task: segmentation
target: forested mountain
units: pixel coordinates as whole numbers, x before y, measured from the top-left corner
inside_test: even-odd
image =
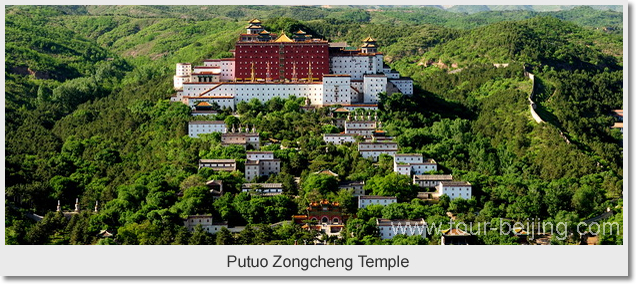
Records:
[[[623,108],[622,13],[582,7],[557,12],[515,11],[447,11],[434,7],[419,7],[183,6],[5,6],[6,49],[5,56],[6,244],[112,244],[112,240],[97,237],[101,230],[113,231],[119,244],[291,244],[295,238],[311,240],[316,237],[294,225],[272,228],[268,226],[303,211],[308,201],[323,197],[341,202],[348,212],[357,214],[347,226],[346,244],[436,244],[438,235],[425,240],[407,239],[380,241],[373,229],[376,218],[424,218],[430,223],[449,220],[447,210],[462,222],[484,222],[502,218],[517,220],[538,217],[544,220],[577,222],[600,214],[609,207],[622,217],[623,156],[622,134],[612,126],[610,110]],[[407,177],[393,174],[392,160],[382,159],[376,164],[359,156],[354,145],[324,145],[321,134],[340,131],[331,125],[327,109],[303,113],[299,99],[243,103],[238,106],[239,119],[224,112],[214,118],[255,125],[263,139],[281,142],[264,147],[282,160],[281,174],[268,180],[285,184],[285,195],[269,198],[238,194],[244,176],[239,172],[222,173],[196,169],[198,158],[234,158],[242,168],[246,152],[240,147],[221,147],[218,135],[195,139],[187,137],[187,122],[192,119],[187,105],[169,102],[175,63],[227,57],[247,20],[258,16],[270,31],[294,31],[299,28],[330,41],[346,41],[353,46],[369,35],[376,38],[388,64],[403,75],[413,77],[416,87],[413,98],[397,94],[383,98],[379,114],[389,135],[395,136],[403,152],[418,152],[437,161],[441,172],[472,183],[474,198],[428,204],[412,198],[418,192]],[[310,174],[327,167],[347,180],[365,180],[367,193],[398,196],[405,203],[357,210],[350,193],[333,188],[334,180]],[[234,225],[250,225],[241,234],[186,232],[181,219],[189,214],[211,214]],[[229,194],[213,202],[204,182],[211,179],[223,179]],[[531,118],[527,99],[534,86],[523,71],[535,73],[534,100],[545,123],[538,124]],[[68,220],[54,211],[58,199],[64,210],[71,210],[78,196],[84,212]],[[510,244],[508,236],[485,235],[478,240],[484,244]],[[601,236],[601,243],[622,243],[622,236]],[[27,212],[45,216],[39,223],[25,217]],[[100,212],[90,213],[97,199]],[[554,243],[576,243],[575,237]],[[509,64],[497,69],[493,64]]]

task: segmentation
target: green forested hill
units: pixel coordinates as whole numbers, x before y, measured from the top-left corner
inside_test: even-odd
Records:
[[[587,30],[569,22],[550,17],[537,17],[527,20],[511,22],[502,22],[474,29],[460,37],[443,45],[439,45],[428,53],[424,53],[424,60],[442,61],[449,65],[455,63],[462,67],[469,63],[498,63],[514,61],[537,65],[549,65],[554,67],[571,69],[588,68],[602,68],[618,69],[622,63],[622,40],[620,36],[613,35]]]
[[[104,228],[117,233],[119,244],[218,244],[287,243],[292,239],[310,239],[316,237],[292,225],[275,228],[263,225],[289,219],[290,215],[301,212],[308,200],[323,197],[338,201],[357,216],[346,229],[355,235],[340,242],[350,244],[382,244],[371,228],[375,218],[426,218],[428,222],[447,220],[446,211],[452,211],[459,220],[481,222],[502,217],[517,220],[533,217],[578,221],[601,213],[608,207],[622,210],[622,149],[620,132],[608,129],[612,122],[609,110],[622,107],[622,46],[620,13],[582,8],[549,13],[492,11],[461,15],[432,7],[368,7],[186,6],[18,6],[5,8],[6,44],[5,55],[6,199],[11,207],[6,207],[6,244],[81,244],[110,243],[95,236]],[[320,135],[335,131],[325,109],[315,112],[301,112],[299,100],[272,100],[266,104],[252,102],[239,105],[239,119],[222,112],[217,118],[256,126],[264,140],[271,138],[281,142],[268,147],[282,160],[282,174],[269,180],[285,184],[286,195],[270,199],[236,194],[244,176],[239,172],[228,174],[196,169],[199,158],[234,158],[243,163],[246,155],[242,148],[222,147],[215,135],[195,140],[186,136],[187,121],[192,120],[188,106],[169,103],[175,62],[200,63],[203,59],[227,57],[247,19],[259,17],[271,32],[299,28],[333,41],[345,41],[354,46],[369,34],[376,38],[390,66],[415,80],[416,94],[411,98],[398,95],[383,98],[380,114],[385,129],[396,138],[403,152],[419,152],[437,161],[441,171],[474,184],[474,199],[430,204],[410,200],[416,192],[408,179],[392,174],[392,160],[382,159],[375,166],[358,155],[354,146],[325,146]],[[402,204],[356,211],[349,193],[329,187],[334,181],[309,174],[327,167],[348,180],[368,180],[367,192],[398,195]],[[192,234],[183,229],[181,218],[189,214],[211,214],[232,224],[258,227],[236,236],[224,232],[214,236],[198,231]],[[53,212],[58,199],[68,211],[78,196],[84,209],[99,201],[99,214],[82,213],[68,221]],[[530,115],[526,98],[533,87],[523,70],[536,74],[535,99],[547,123],[537,124]],[[229,194],[213,202],[203,182],[210,179],[223,179]],[[507,244],[510,239],[489,235],[478,240],[485,244]],[[47,216],[36,224],[23,216],[26,211]],[[623,242],[621,237],[603,237],[606,243]],[[420,240],[401,240],[394,244],[424,243]],[[495,68],[491,63],[510,63],[507,68]],[[595,29],[615,25],[616,31]],[[294,182],[294,176],[302,179],[298,188]]]

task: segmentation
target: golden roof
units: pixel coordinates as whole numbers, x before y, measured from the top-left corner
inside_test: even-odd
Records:
[[[307,33],[299,29],[296,33],[297,34],[305,34]]]
[[[259,20],[255,18],[256,19],[253,19],[248,23],[253,24],[259,24],[263,23]]]
[[[362,41],[364,42],[375,42],[376,40],[374,39],[370,36],[369,36]]]
[[[262,31],[258,34],[269,34],[271,33],[265,30]]]
[[[292,40],[283,33],[275,40],[273,41],[276,42],[293,42],[293,40]]]

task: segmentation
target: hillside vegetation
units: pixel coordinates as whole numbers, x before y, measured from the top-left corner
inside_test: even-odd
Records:
[[[302,212],[309,201],[324,198],[340,202],[348,213],[357,214],[347,225],[342,244],[436,244],[440,238],[381,240],[374,229],[375,218],[424,218],[430,223],[449,220],[448,211],[463,222],[489,222],[501,218],[520,220],[537,217],[546,220],[576,222],[601,214],[609,207],[622,216],[623,159],[622,136],[612,125],[611,109],[623,108],[623,69],[621,13],[582,7],[559,12],[485,12],[458,14],[431,7],[367,7],[189,6],[6,6],[5,90],[6,125],[6,244],[113,244],[111,239],[99,239],[96,234],[105,229],[116,233],[117,244],[293,244],[293,240],[312,240],[317,237],[297,226],[285,225],[273,229],[268,226]],[[237,105],[239,119],[224,111],[214,118],[256,127],[264,140],[280,141],[264,147],[282,160],[281,174],[265,180],[284,184],[285,194],[274,198],[256,197],[238,191],[244,181],[242,172],[225,173],[196,168],[198,158],[233,158],[242,169],[246,154],[242,147],[222,147],[217,134],[194,140],[186,135],[187,122],[193,119],[186,105],[169,102],[175,63],[227,57],[248,19],[259,16],[270,32],[305,30],[321,38],[357,45],[368,35],[375,37],[390,66],[415,80],[415,96],[384,96],[378,113],[388,134],[396,137],[402,152],[415,152],[437,161],[441,172],[472,183],[474,197],[430,204],[413,199],[418,192],[408,177],[393,174],[392,159],[383,156],[376,165],[358,155],[355,145],[324,145],[321,134],[341,131],[334,126],[326,108],[311,113],[300,110],[304,99],[274,99],[265,104],[255,101]],[[365,180],[368,194],[397,195],[402,204],[357,210],[350,191],[338,191],[334,180],[311,174],[327,167],[348,181]],[[193,214],[210,214],[233,225],[248,225],[247,230],[234,235],[225,230],[213,236],[200,230],[190,233],[182,225],[182,217]],[[534,87],[523,71],[536,74],[535,97],[546,123],[538,124],[531,118],[527,98]],[[222,179],[229,193],[214,202],[204,182],[211,179]],[[84,211],[69,220],[53,211],[59,199],[64,210],[71,210],[77,197]],[[511,244],[509,236],[486,235],[479,238],[481,244]],[[603,244],[623,243],[621,236],[600,236]],[[25,216],[29,211],[46,217],[37,223]],[[577,243],[576,236],[552,243]],[[90,213],[97,199],[100,212]],[[498,69],[493,63],[510,65]]]

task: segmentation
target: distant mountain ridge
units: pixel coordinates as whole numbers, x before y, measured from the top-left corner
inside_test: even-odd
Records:
[[[434,6],[436,7],[440,7],[447,11],[451,12],[470,13],[468,14],[489,11],[514,11],[521,10],[539,12],[553,12],[570,10],[577,7],[586,6],[592,7],[593,9],[600,10],[609,10],[619,12],[623,12],[623,6],[619,5],[446,5],[442,6]]]

